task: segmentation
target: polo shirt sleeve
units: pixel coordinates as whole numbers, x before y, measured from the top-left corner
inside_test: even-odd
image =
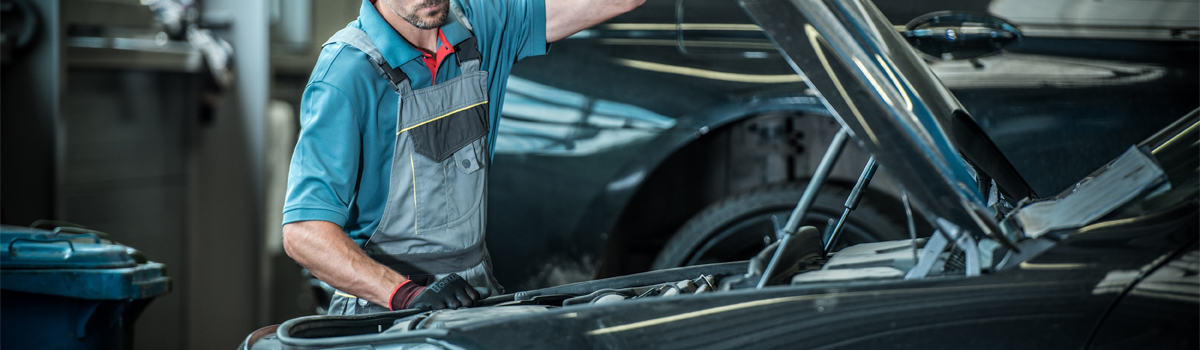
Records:
[[[543,55],[547,53],[545,0],[451,0],[458,2],[471,25],[475,36],[480,40],[481,50],[492,51],[502,57],[512,57],[514,61],[533,56]],[[487,56],[489,52],[482,53]]]
[[[357,107],[344,91],[326,82],[316,81],[307,86],[302,96],[300,121],[301,128],[289,170],[287,195],[284,206],[283,223],[312,220],[328,221],[343,227],[347,224],[350,206],[354,196],[360,157],[362,136],[356,116]]]

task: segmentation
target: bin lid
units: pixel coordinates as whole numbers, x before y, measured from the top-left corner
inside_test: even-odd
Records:
[[[23,292],[96,300],[114,300],[152,298],[170,291],[170,278],[163,275],[165,268],[164,264],[153,262],[140,263],[131,255],[134,250],[101,237],[106,235],[84,230],[51,230],[0,225],[0,289]]]
[[[138,264],[127,252],[127,247],[102,239],[94,234],[68,234],[47,230],[4,225],[0,225],[0,269],[104,269],[133,267]]]

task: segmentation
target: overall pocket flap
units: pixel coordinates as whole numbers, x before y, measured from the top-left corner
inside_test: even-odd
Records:
[[[486,136],[488,131],[487,110],[486,104],[482,104],[457,112],[446,117],[434,120],[426,124],[408,131],[412,139],[415,152],[436,162],[441,163],[464,147]]]

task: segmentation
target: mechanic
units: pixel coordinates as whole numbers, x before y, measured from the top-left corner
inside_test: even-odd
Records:
[[[364,0],[358,18],[325,42],[302,98],[301,130],[290,166],[283,232],[285,251],[316,277],[337,289],[328,314],[360,314],[413,308],[434,309],[472,306],[477,300],[502,293],[502,287],[495,281],[484,239],[488,170],[508,74],[517,59],[545,54],[550,43],[640,6],[643,0]]]

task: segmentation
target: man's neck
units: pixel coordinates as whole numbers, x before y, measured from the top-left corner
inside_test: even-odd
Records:
[[[400,17],[390,9],[381,1],[375,1],[374,6],[376,10],[397,33],[413,47],[428,53],[436,52],[438,41],[438,28],[430,29],[420,29],[410,23],[406,20]]]

